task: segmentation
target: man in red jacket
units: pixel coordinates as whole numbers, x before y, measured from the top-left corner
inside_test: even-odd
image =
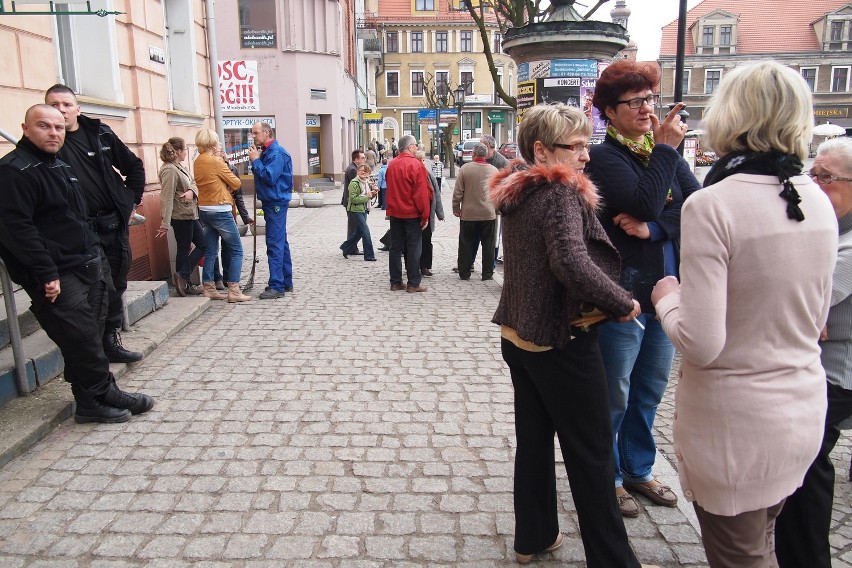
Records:
[[[421,161],[414,156],[418,146],[414,137],[407,134],[398,141],[399,155],[388,164],[386,175],[387,190],[386,203],[390,226],[391,242],[389,256],[390,289],[394,291],[405,290],[410,293],[424,292],[428,289],[421,284],[420,259],[422,248],[422,231],[429,223],[431,195],[431,188],[427,172]],[[407,277],[407,285],[402,284],[402,254],[404,249]]]

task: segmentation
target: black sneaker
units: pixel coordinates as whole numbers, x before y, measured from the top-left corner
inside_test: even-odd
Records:
[[[285,292],[276,290],[271,288],[269,288],[263,291],[259,296],[259,299],[263,300],[272,299],[285,298]]]

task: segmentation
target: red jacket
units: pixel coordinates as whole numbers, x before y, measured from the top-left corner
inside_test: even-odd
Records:
[[[430,214],[431,188],[426,168],[420,160],[408,153],[402,153],[389,162],[385,176],[387,185],[386,201],[387,205],[386,214],[390,217],[405,219],[411,219],[420,218],[421,226],[428,222]]]

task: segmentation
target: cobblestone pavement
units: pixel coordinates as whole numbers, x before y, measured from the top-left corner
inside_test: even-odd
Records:
[[[341,206],[291,210],[289,232],[295,267],[295,291],[283,299],[230,305],[221,301],[122,379],[129,389],[147,391],[158,401],[151,412],[119,425],[77,425],[70,421],[0,472],[0,566],[112,567],[151,566],[364,568],[461,566],[471,567],[513,566],[512,462],[514,449],[512,394],[508,374],[499,352],[499,331],[490,321],[500,293],[500,281],[462,280],[453,274],[458,224],[450,212],[451,181],[442,192],[448,219],[435,230],[435,277],[424,279],[430,290],[422,295],[389,291],[386,252],[375,263],[343,258],[339,250],[346,224]],[[642,498],[642,515],[625,523],[640,561],[666,567],[706,565],[691,509],[654,507]],[[540,557],[538,566],[583,566],[583,553],[564,468],[557,467],[561,527],[567,543],[554,554]],[[849,439],[845,436],[837,453],[841,465],[835,537],[839,557],[850,563]],[[660,406],[657,433],[664,451],[670,448],[671,397]],[[266,270],[261,237],[255,296],[265,286]],[[677,484],[673,468],[662,457],[655,468],[659,478]],[[369,221],[376,242],[387,226],[379,211]],[[328,192],[326,203],[338,204],[339,192]],[[250,255],[251,236],[242,240]]]

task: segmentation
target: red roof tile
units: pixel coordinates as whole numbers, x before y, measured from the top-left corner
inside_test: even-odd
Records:
[[[375,15],[367,13],[367,19],[374,22],[393,23],[408,23],[421,21],[425,23],[444,22],[465,22],[474,23],[467,10],[451,9],[451,2],[447,0],[435,0],[436,11],[424,12],[420,13],[412,8],[414,2],[410,0],[379,0],[378,11]],[[489,16],[485,17],[489,20],[493,18]]]
[[[737,53],[757,53],[821,51],[821,44],[811,24],[824,16],[850,3],[849,0],[809,0],[805,1],[793,0],[705,0],[687,12],[686,54],[695,54],[695,48],[690,29],[698,19],[716,10],[723,10],[739,17],[736,49]],[[677,19],[662,28],[660,55],[676,56],[677,36]]]

